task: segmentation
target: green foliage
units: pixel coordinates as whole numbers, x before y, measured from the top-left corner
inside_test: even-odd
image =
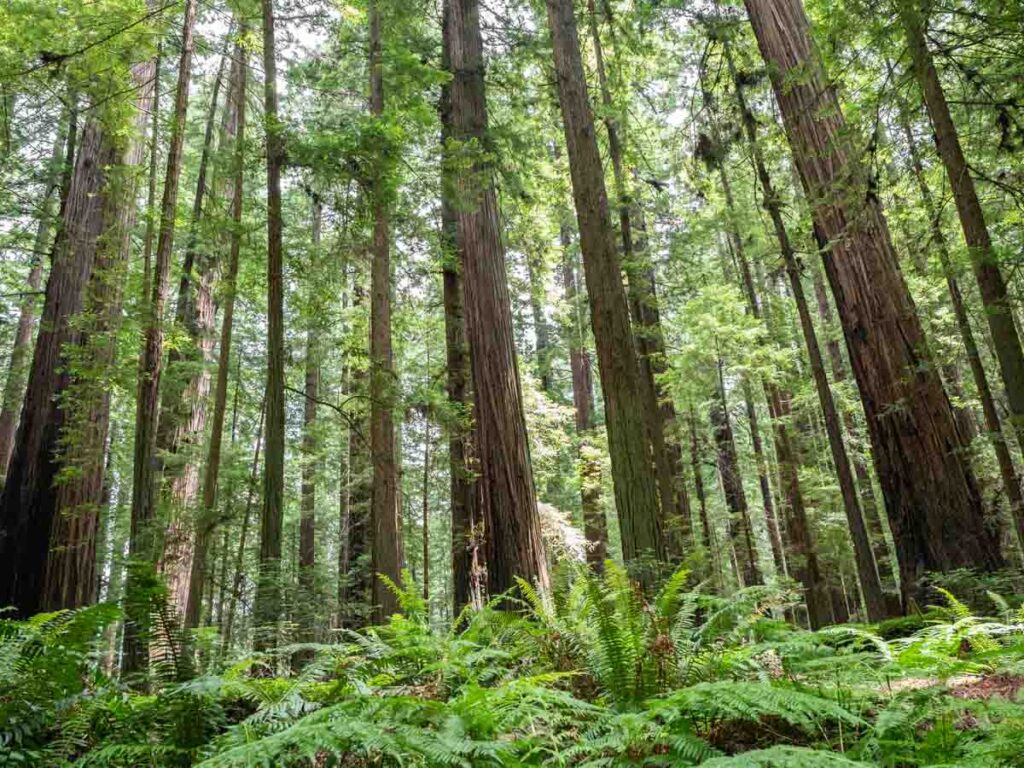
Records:
[[[221,672],[178,684],[155,676],[152,694],[133,693],[98,672],[95,651],[98,634],[117,614],[108,606],[0,623],[0,765],[166,766],[171,767],[330,766],[773,766],[803,768],[880,765],[1014,766],[1022,748],[1024,624],[1016,614],[997,619],[973,615],[951,593],[923,628],[910,635],[885,640],[874,627],[843,626],[812,633],[779,622],[771,614],[793,601],[785,589],[758,586],[724,600],[691,588],[686,570],[673,574],[654,598],[646,599],[621,567],[609,563],[600,577],[580,567],[560,576],[550,594],[520,584],[521,611],[496,610],[512,598],[503,597],[465,615],[457,630],[432,628],[422,596],[409,579],[395,589],[405,612],[384,625],[341,634],[337,642],[284,647],[272,654],[241,659]],[[312,652],[312,661],[294,674],[266,676],[301,648]]]

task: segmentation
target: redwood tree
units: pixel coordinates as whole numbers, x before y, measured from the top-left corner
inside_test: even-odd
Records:
[[[128,213],[123,206],[134,209],[134,195],[129,193],[134,175],[129,170],[141,161],[143,135],[152,91],[154,63],[149,59],[131,67],[131,82],[135,92],[134,112],[128,132],[113,130],[97,114],[83,128],[64,206],[62,233],[47,279],[44,302],[15,443],[0,502],[0,604],[14,606],[18,615],[27,616],[40,609],[53,523],[59,513],[57,475],[62,463],[59,449],[65,418],[63,395],[67,387],[69,354],[81,339],[73,321],[85,307],[90,277],[108,249],[115,249],[123,240],[117,233],[131,230],[122,226]],[[81,586],[91,593],[91,584]]]
[[[915,594],[926,571],[970,567],[988,570],[1003,565],[997,538],[985,523],[977,482],[966,458],[950,404],[936,370],[929,363],[929,354],[918,316],[899,270],[887,224],[878,201],[869,190],[866,165],[856,157],[853,137],[811,41],[809,25],[801,0],[744,0],[763,57],[767,63],[793,155],[818,231],[827,246],[822,252],[868,424],[879,481],[884,494],[899,559],[904,597]]]
[[[370,193],[373,221],[371,259],[369,388],[370,404],[370,436],[369,447],[373,469],[371,504],[371,598],[374,619],[380,623],[399,610],[397,597],[381,576],[399,584],[402,555],[398,502],[398,470],[393,413],[395,390],[391,322],[391,282],[390,241],[387,181],[381,168],[371,181]],[[383,117],[384,101],[380,10],[376,0],[371,0],[369,7],[369,27],[370,113],[379,120]]]
[[[490,163],[483,157],[487,147],[487,115],[479,2],[475,0],[449,0],[445,44],[452,73],[451,92],[452,151],[469,158],[460,164],[455,183],[457,236],[465,288],[466,331],[469,343],[475,402],[474,419],[479,475],[479,496],[489,594],[495,596],[515,587],[515,576],[546,587],[548,579],[533,480],[512,327],[512,318],[497,202]]]

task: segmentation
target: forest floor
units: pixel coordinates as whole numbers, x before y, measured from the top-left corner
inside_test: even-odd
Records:
[[[105,605],[0,625],[0,766],[202,766],[206,768],[265,766],[589,766],[891,766],[964,766],[975,768],[1024,766],[1024,610],[992,594],[992,616],[940,590],[941,604],[922,613],[872,625],[842,625],[811,632],[778,619],[795,601],[793,592],[781,586],[751,587],[725,598],[694,592],[682,573],[652,599],[644,599],[624,573],[612,568],[603,578],[580,574],[554,595],[537,595],[525,585],[513,611],[489,607],[466,613],[459,632],[431,624],[416,589],[400,593],[403,613],[382,626],[357,631],[334,630],[317,643],[292,643],[271,654],[225,654],[205,630],[193,637],[184,667],[180,655],[156,652],[147,679],[132,686],[105,673],[99,636],[118,619],[117,608]]]

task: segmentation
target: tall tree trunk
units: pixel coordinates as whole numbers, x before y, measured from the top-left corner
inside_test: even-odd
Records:
[[[814,539],[807,516],[799,476],[799,455],[787,423],[789,414],[789,395],[783,392],[777,384],[764,378],[762,382],[771,417],[773,442],[778,469],[780,490],[784,497],[783,513],[786,521],[785,527],[790,548],[786,561],[789,571],[804,587],[809,623],[813,630],[828,622],[828,599],[824,589]],[[764,321],[769,336],[773,335],[773,325],[758,296],[753,274],[746,256],[729,181],[723,162],[718,162],[718,170],[727,209],[729,238],[750,313],[753,317]]]
[[[905,114],[901,114],[900,119],[908,147],[912,171],[921,196],[929,223],[931,238],[938,253],[958,328],[965,350],[984,416],[987,433],[996,456],[1001,478],[1009,509],[1020,544],[1024,547],[1024,505],[1019,478],[1003,431],[1000,417],[969,319],[965,302],[958,282],[941,223],[941,219],[925,176],[920,154],[910,123]]]
[[[333,626],[339,629],[345,626],[348,575],[349,571],[349,528],[351,513],[351,476],[349,458],[349,442],[351,438],[352,426],[347,424],[338,457],[339,481],[339,532],[337,562],[337,581],[336,594],[337,608]],[[342,365],[340,394],[342,399],[339,408],[343,407],[344,403],[350,392],[350,369],[346,359]],[[347,285],[342,295],[342,310],[347,309]],[[347,274],[347,270],[343,270],[343,276]]]
[[[855,556],[859,578],[869,621],[879,621],[888,613],[865,522],[862,516],[854,478],[844,442],[839,416],[828,380],[821,352],[803,287],[800,270],[782,215],[780,202],[773,185],[758,142],[755,117],[747,105],[742,81],[737,72],[727,42],[725,53],[744,129],[764,198],[764,205],[771,219],[796,306],[820,405],[823,415],[834,467],[837,476]]]
[[[979,290],[1001,373],[1011,414],[1011,424],[1024,451],[1024,353],[1015,323],[1006,285],[994,251],[984,214],[934,62],[926,40],[927,18],[926,5],[918,0],[898,0],[898,11],[907,40],[913,66],[933,128],[933,136],[938,153],[945,167]]]
[[[18,617],[30,615],[40,610],[52,527],[60,512],[56,479],[62,464],[58,451],[66,414],[62,404],[69,381],[68,366],[81,335],[71,321],[85,309],[93,269],[114,259],[127,231],[125,206],[134,211],[131,168],[141,160],[142,143],[135,134],[142,135],[149,108],[153,81],[153,61],[134,64],[130,75],[136,94],[133,130],[128,136],[108,130],[96,119],[84,127],[63,210],[63,223],[59,246],[55,248],[14,448],[0,502],[0,604],[14,606]],[[87,514],[95,514],[96,507],[86,507]],[[75,547],[83,555],[87,547]]]
[[[217,109],[227,56],[225,52],[214,81],[205,127],[203,147],[200,156],[187,245],[183,261],[174,323],[188,338],[187,345],[172,345],[169,351],[160,397],[155,459],[163,474],[163,491],[166,495],[170,515],[162,547],[161,567],[176,614],[183,617],[187,612],[197,533],[196,517],[192,506],[199,489],[199,466],[196,455],[196,443],[202,440],[205,430],[210,382],[210,369],[215,330],[213,285],[215,259],[208,249],[199,247],[197,230],[202,219],[207,189],[208,167],[214,144]]]
[[[783,544],[777,520],[769,479],[768,461],[765,455],[760,430],[760,425],[749,381],[744,379],[742,386],[752,445],[754,453],[760,490],[763,503],[764,515],[776,571],[780,574],[786,573],[786,564]]]
[[[765,387],[774,426],[773,437],[782,490],[787,502],[784,508],[786,517],[785,525],[790,551],[787,556],[787,565],[790,572],[804,587],[810,627],[815,630],[828,622],[828,597],[817,554],[816,546],[807,515],[799,480],[800,455],[785,423],[791,416],[788,395],[783,395],[777,387],[770,385]]]
[[[227,105],[228,117],[222,129],[222,146],[232,141],[232,179],[230,184],[231,214],[232,223],[227,268],[223,276],[223,314],[218,352],[219,358],[215,385],[212,421],[203,477],[202,507],[196,522],[196,537],[185,616],[185,628],[198,626],[200,599],[205,578],[206,553],[216,518],[217,496],[233,335],[234,313],[242,236],[242,217],[244,194],[246,103],[248,68],[247,54],[241,44],[237,43],[234,48]],[[239,30],[239,40],[244,37],[247,27],[243,24]]]
[[[877,199],[869,191],[865,164],[851,159],[852,142],[834,91],[829,86],[811,41],[808,22],[800,0],[744,0],[762,55],[767,63],[800,176],[820,235],[829,245],[823,256],[866,414],[877,469],[897,546],[904,598],[920,593],[921,578],[927,571],[969,567],[990,570],[1003,565],[996,538],[986,525],[976,481],[962,449],[952,410],[937,373],[929,364],[927,346],[912,300],[898,270],[888,228]]]
[[[19,409],[22,402],[36,314],[37,296],[41,286],[44,269],[51,246],[54,220],[60,195],[60,184],[71,122],[75,119],[74,107],[70,106],[56,131],[42,199],[38,206],[39,212],[29,274],[26,281],[26,294],[22,299],[5,381],[0,409],[0,478],[5,478],[13,449]]]
[[[582,299],[578,285],[579,279],[574,255],[571,250],[571,239],[568,224],[563,223],[560,229],[560,242],[562,250],[562,277],[564,298],[569,307],[569,319],[564,330],[569,354],[576,432],[578,442],[577,457],[579,464],[581,495],[581,507],[585,537],[588,543],[587,562],[594,571],[601,571],[608,556],[608,541],[607,526],[601,502],[601,463],[593,444],[595,425],[593,385],[590,357],[586,348]]]
[[[453,578],[453,616],[458,617],[465,606],[482,604],[476,573],[479,520],[479,500],[476,476],[471,467],[471,424],[473,404],[469,388],[471,374],[465,324],[463,278],[457,227],[455,178],[448,162],[452,137],[451,85],[448,80],[442,85],[439,106],[443,159],[441,199],[441,230],[444,316],[445,326],[447,396],[451,412],[448,426],[451,522],[451,562]],[[443,11],[444,36],[446,40],[450,23],[449,0],[445,0]],[[442,69],[451,72],[449,46],[445,43],[442,49]]]
[[[254,644],[259,651],[271,648],[276,643],[281,604],[280,567],[284,503],[285,417],[284,386],[284,318],[281,177],[284,164],[284,138],[278,114],[278,99],[274,13],[273,0],[262,0],[265,128],[267,135],[267,379],[264,462],[264,494],[260,528],[259,569],[254,617],[256,632]]]
[[[366,345],[360,342],[352,343],[345,357],[352,362],[350,369],[350,391],[346,400],[355,403],[355,412],[350,416],[348,434],[348,518],[344,527],[346,534],[346,551],[345,576],[342,587],[342,626],[349,629],[363,627],[368,617],[366,608],[369,597],[369,573],[368,552],[370,499],[372,492],[371,471],[368,460],[369,448],[368,433],[369,420],[363,404],[367,391],[367,376],[365,366]],[[364,276],[358,268],[353,270],[352,310],[361,312],[365,304]]]
[[[513,333],[511,309],[492,167],[481,154],[487,149],[487,116],[480,14],[478,0],[449,0],[445,42],[453,77],[451,86],[452,138],[463,151],[472,152],[472,168],[460,169],[455,178],[457,239],[464,279],[466,323],[475,398],[475,446],[479,463],[479,497],[489,595],[496,596],[516,587],[516,576],[545,588],[548,584],[547,563],[542,545]]]
[[[757,559],[757,552],[753,536],[753,530],[748,507],[729,413],[721,359],[717,365],[716,392],[710,408],[709,414],[717,451],[717,465],[729,514],[728,529],[738,565],[736,574],[741,586],[751,586],[763,582]]]
[[[158,226],[157,197],[160,150],[161,93],[161,83],[163,71],[163,39],[157,43],[154,78],[153,105],[150,124],[148,155],[148,176],[143,253],[142,307],[148,301],[152,288],[152,263],[155,238]]]
[[[422,519],[422,553],[423,563],[422,567],[423,599],[427,606],[428,618],[429,614],[430,587],[429,583],[430,571],[429,498],[429,485],[431,456],[430,449],[430,443],[431,439],[429,409],[425,407],[423,412],[425,425],[423,463],[423,473],[421,497]]]
[[[530,303],[535,335],[535,370],[543,391],[550,393],[553,388],[550,332],[544,309],[547,301],[543,260],[543,251],[526,253],[526,261],[529,283]]]
[[[572,0],[547,0],[548,19],[554,52],[555,68],[572,180],[591,315],[603,393],[616,502],[624,559],[635,568],[639,567],[641,580],[649,583],[654,577],[643,561],[666,559],[655,470],[651,453],[649,429],[642,392],[643,388],[611,221],[604,176],[583,69]]]
[[[319,395],[319,345],[316,313],[311,305],[306,339],[302,452],[299,547],[299,576],[300,604],[305,614],[301,617],[303,640],[309,641],[313,639],[313,614],[317,607],[315,586],[316,482],[318,448],[316,435],[317,403]],[[319,262],[319,255],[322,221],[322,202],[314,193],[311,203],[312,250],[315,261]],[[303,660],[311,660],[311,654],[304,654]]]
[[[373,487],[371,501],[372,540],[371,545],[371,596],[374,620],[380,623],[399,610],[397,597],[382,576],[399,585],[401,579],[402,547],[399,516],[398,487],[398,469],[393,408],[395,383],[391,325],[391,278],[389,230],[389,202],[384,178],[376,178],[371,194],[374,223],[372,250],[370,310],[370,449],[373,466]],[[384,109],[383,74],[381,52],[380,13],[376,0],[371,0],[369,7],[370,45],[370,113],[379,120]]]
[[[241,599],[245,573],[243,566],[257,485],[260,462],[260,454],[264,439],[267,410],[267,394],[265,390],[261,403],[259,422],[255,435],[256,439],[247,492],[246,504],[243,512],[241,529],[234,561],[232,584],[222,638],[221,650],[223,655],[230,646],[237,605]],[[257,574],[257,593],[259,589],[259,574]]]
[[[196,0],[187,0],[185,5],[177,83],[161,209],[161,219],[152,277],[152,290],[146,310],[146,327],[140,364],[136,411],[131,529],[129,553],[139,564],[150,563],[157,558],[158,548],[155,527],[157,479],[156,452],[156,436],[159,417],[159,389],[162,372],[163,316],[169,285],[169,273],[175,230],[177,199],[181,168],[193,52],[193,36],[196,14]],[[141,586],[136,569],[130,569],[126,586],[126,621],[122,671],[126,676],[144,669],[147,655],[146,636],[149,602],[134,594]]]
[[[640,372],[662,516],[663,534],[666,546],[674,558],[681,554],[691,537],[689,500],[682,474],[682,458],[674,405],[656,377],[668,370],[657,298],[654,269],[646,252],[646,238],[642,212],[628,191],[623,159],[623,146],[607,76],[603,49],[594,0],[587,0],[588,21],[595,54],[595,60],[618,208],[623,265],[629,284],[628,302],[633,324]],[[608,3],[603,1],[603,10],[609,25],[612,21]]]
[[[862,513],[868,529],[876,566],[886,598],[888,612],[892,613],[898,610],[898,598],[895,594],[898,590],[897,570],[887,544],[883,521],[875,496],[872,478],[867,463],[860,452],[855,451],[852,462],[860,496]],[[827,332],[833,325],[833,319],[820,266],[814,263],[811,268],[813,286],[819,316]],[[838,383],[847,380],[847,370],[842,356],[839,339],[830,333],[826,345],[834,382]],[[861,434],[852,408],[845,408],[842,415],[845,433],[852,438]],[[895,604],[891,604],[890,597],[896,597]]]
[[[691,404],[688,414],[688,421],[691,455],[691,462],[694,479],[694,487],[697,498],[702,540],[705,554],[710,561],[709,568],[714,589],[721,590],[724,586],[724,581],[720,555],[713,529],[708,515],[706,495],[704,484],[703,463],[700,437],[698,433],[696,411]]]

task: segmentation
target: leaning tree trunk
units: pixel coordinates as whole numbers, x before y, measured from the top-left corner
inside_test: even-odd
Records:
[[[997,359],[999,363],[1011,415],[1011,423],[1024,450],[1024,353],[1015,323],[1006,283],[994,251],[984,214],[934,62],[926,40],[927,20],[923,4],[918,0],[898,0],[898,11],[907,40],[913,66],[931,121],[936,148],[946,170],[983,305]]]
[[[443,299],[445,327],[447,394],[451,411],[448,426],[451,523],[451,561],[453,584],[453,616],[457,618],[467,605],[481,606],[482,602],[476,571],[479,517],[477,480],[471,467],[472,433],[471,421],[473,406],[468,384],[471,374],[465,324],[463,278],[458,237],[455,191],[455,180],[448,164],[442,167],[441,216]],[[447,158],[452,138],[451,86],[449,81],[442,84],[439,105],[442,150]],[[449,0],[445,0],[443,11],[443,34],[446,40],[450,23]],[[442,46],[442,69],[451,72],[449,45]]]
[[[809,622],[813,630],[828,622],[828,607],[813,535],[807,515],[799,475],[799,458],[797,448],[786,421],[788,416],[788,398],[776,383],[763,378],[762,383],[771,416],[772,434],[778,468],[780,490],[786,500],[783,509],[787,539],[790,549],[786,558],[786,566],[791,573],[804,587]],[[767,312],[763,312],[740,232],[730,185],[723,163],[718,162],[718,170],[728,214],[728,235],[738,267],[741,286],[746,296],[750,313],[754,318],[763,320],[770,336],[772,331]]]
[[[887,610],[890,614],[898,610],[898,581],[896,569],[886,539],[883,520],[878,505],[869,468],[861,452],[856,451],[852,459],[864,519],[868,529],[876,566],[883,590],[887,597]],[[833,324],[833,317],[822,272],[818,265],[812,265],[812,280],[819,317],[829,336],[826,345],[834,382],[838,383],[846,380],[848,375],[842,355],[839,340],[829,331]],[[861,434],[853,409],[848,407],[843,410],[842,418],[846,435],[853,437]],[[890,605],[889,596],[896,599],[896,606]]]
[[[140,160],[141,146],[137,138],[108,131],[98,120],[85,125],[64,204],[62,234],[52,262],[14,449],[0,501],[0,604],[14,606],[17,616],[29,616],[40,609],[51,537],[51,527],[59,512],[57,475],[62,465],[58,450],[66,414],[61,405],[68,382],[68,366],[80,337],[73,321],[85,308],[90,277],[107,250],[115,251],[125,201],[134,202],[134,196],[126,192],[134,176],[130,168]],[[134,130],[143,134],[152,91],[153,61],[135,64],[130,75],[136,91]],[[109,239],[102,236],[108,232],[116,236]],[[83,553],[88,547],[77,547]]]
[[[641,378],[611,220],[603,169],[585,79],[572,0],[547,0],[548,18],[554,52],[555,68],[566,141],[593,329],[603,393],[617,513],[619,519],[624,560],[635,568],[639,566],[641,580],[650,583],[654,578],[647,563],[666,559],[660,516],[659,501]]]
[[[399,585],[402,556],[398,493],[398,469],[393,408],[395,384],[391,324],[391,276],[388,207],[385,179],[377,177],[371,192],[374,223],[372,250],[370,313],[370,450],[373,467],[373,488],[371,500],[371,596],[374,620],[381,623],[399,610],[397,597],[382,576]],[[380,15],[376,0],[371,0],[369,7],[370,41],[370,113],[379,120],[384,110],[383,76],[381,49]]]
[[[798,312],[802,332],[807,349],[811,370],[824,420],[835,471],[837,476],[855,556],[860,583],[869,621],[878,621],[886,616],[887,610],[870,540],[860,506],[854,477],[844,443],[840,419],[828,380],[822,355],[803,287],[799,265],[782,216],[781,203],[773,185],[758,142],[756,121],[746,102],[743,83],[736,70],[727,42],[725,53],[744,129],[764,198],[764,205],[771,219]]]
[[[852,159],[852,138],[811,41],[808,21],[800,0],[744,0],[762,55],[767,63],[797,167],[819,232],[829,246],[823,255],[866,415],[879,479],[884,493],[898,553],[904,598],[920,594],[921,579],[927,571],[971,567],[989,571],[1003,565],[997,538],[985,523],[980,495],[938,373],[929,365],[927,346],[914,305],[898,268],[886,221],[876,198],[870,193],[865,165]]]
[[[494,597],[516,587],[516,577],[545,588],[548,584],[547,563],[542,545],[513,333],[511,308],[492,167],[481,154],[488,134],[480,12],[477,0],[450,0],[444,38],[453,77],[451,85],[452,140],[465,152],[473,153],[471,167],[461,168],[455,177],[457,241],[464,280],[466,321],[475,399],[474,421],[479,472],[480,517],[483,525],[488,594]]]
[[[169,286],[169,274],[175,231],[177,199],[181,170],[193,51],[193,37],[196,14],[196,0],[187,0],[184,13],[181,50],[161,209],[160,227],[153,266],[151,291],[146,308],[146,323],[137,392],[132,496],[131,529],[128,555],[137,561],[137,567],[129,570],[125,589],[126,599],[124,652],[122,658],[122,674],[132,674],[144,669],[147,655],[146,627],[151,606],[140,581],[139,568],[146,568],[156,559],[159,549],[155,522],[157,493],[156,438],[159,415],[159,391],[162,372],[163,338],[163,313]]]
[[[913,175],[917,183],[929,222],[931,239],[935,246],[946,281],[957,325],[965,350],[982,409],[988,436],[996,456],[1002,482],[1009,505],[1009,510],[1020,544],[1024,547],[1024,503],[1019,480],[1007,442],[1003,434],[1001,420],[969,319],[966,304],[959,285],[941,223],[941,218],[928,185],[915,138],[906,116],[901,114],[900,118],[907,143]]]
[[[195,543],[184,622],[186,628],[198,627],[201,597],[206,576],[207,552],[215,521],[219,475],[227,401],[227,392],[233,336],[234,313],[242,236],[242,217],[244,193],[245,131],[248,64],[245,49],[237,42],[234,49],[227,104],[227,118],[222,128],[221,146],[232,143],[230,196],[231,202],[230,214],[232,222],[227,268],[222,278],[223,314],[218,351],[219,358],[215,385],[212,421],[203,476],[201,508],[196,523]],[[244,38],[246,27],[243,23],[239,30],[239,39]]]

